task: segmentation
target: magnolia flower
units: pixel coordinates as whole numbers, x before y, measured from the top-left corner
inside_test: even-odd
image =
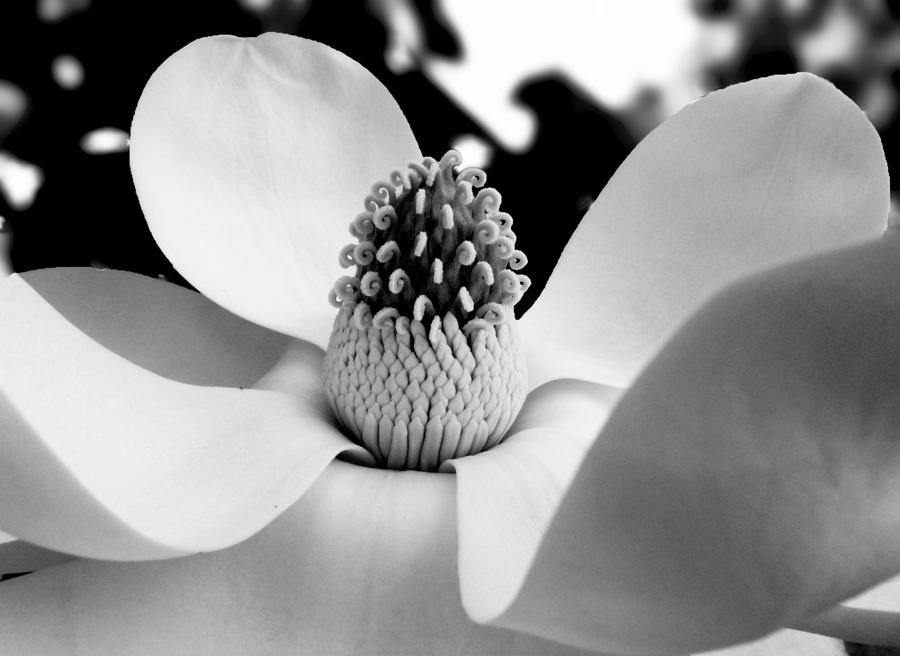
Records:
[[[0,528],[30,544],[83,557],[0,585],[0,636],[14,653],[545,654],[688,652],[749,640],[788,624],[841,633],[841,608],[808,618],[900,570],[897,539],[894,431],[900,355],[894,345],[900,239],[883,234],[888,206],[886,167],[877,134],[856,106],[827,83],[810,75],[769,78],[718,91],[689,106],[646,138],[626,161],[580,224],[535,305],[517,322],[529,380],[524,406],[500,444],[471,456],[447,459],[439,473],[361,466],[369,451],[341,431],[322,385],[323,358],[337,311],[326,303],[350,222],[373,183],[423,156],[399,108],[378,81],[347,57],[315,42],[272,33],[255,39],[216,37],[196,41],[167,60],[148,82],[131,127],[131,163],[137,192],[153,235],[177,268],[207,297],[130,273],[76,269],[43,270],[10,277],[0,287],[0,418]],[[546,195],[570,166],[590,166],[590,152],[547,164]]]

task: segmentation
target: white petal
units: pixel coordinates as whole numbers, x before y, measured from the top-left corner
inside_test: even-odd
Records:
[[[108,349],[142,367],[167,378],[198,385],[251,386],[277,362],[290,338],[252,324],[230,313],[198,294],[165,282],[128,272],[87,268],[57,268],[21,273],[31,287],[77,328]],[[71,556],[55,552],[6,536],[0,540],[0,574],[32,571],[69,560]]]
[[[842,641],[836,639],[808,633],[801,631],[781,630],[764,638],[748,643],[710,652],[704,652],[704,656],[847,656],[847,652]]]
[[[744,275],[880,235],[886,226],[889,203],[887,170],[878,135],[860,110],[827,82],[807,74],[760,79],[711,94],[681,111],[642,141],[616,173],[576,230],[540,298],[521,320],[522,334],[542,361],[534,366],[536,384],[553,377],[575,377],[618,385],[628,385],[681,323],[715,293]]]
[[[354,61],[322,44],[284,34],[268,34],[249,39],[221,36],[197,40],[167,59],[150,79],[138,104],[131,132],[131,164],[138,195],[153,235],[179,272],[208,297],[239,315],[270,328],[325,345],[334,315],[326,296],[340,274],[338,251],[351,240],[347,226],[361,210],[373,184],[419,155],[417,144],[399,107],[380,82]]]
[[[143,368],[165,377],[185,383],[234,387],[249,387],[273,367],[284,352],[290,338],[245,321],[196,293],[166,282],[127,272],[86,268],[56,268],[21,273],[22,278],[47,302],[68,321],[97,343]]]
[[[449,461],[457,474],[460,580],[463,605],[471,618],[482,623],[493,619],[513,601],[523,582],[533,558],[562,497],[619,394],[618,390],[592,383],[570,380],[556,380],[530,393],[506,441],[486,452],[473,456]]]
[[[900,571],[900,481],[897,465],[900,460],[900,353],[896,339],[900,325],[900,233],[879,240],[777,269],[744,281],[719,295],[684,326],[620,401],[587,456],[552,523],[520,595],[499,624],[586,647],[696,650],[753,638],[816,613]]]
[[[0,470],[0,527],[24,540],[60,551],[100,558],[123,559],[162,558],[225,547],[252,535],[292,504],[337,454],[352,447],[331,423],[324,395],[295,397],[273,392],[187,385],[157,376],[108,351],[72,326],[18,275],[0,282],[0,420],[2,424]],[[319,369],[312,367],[296,375],[318,377]]]
[[[0,532],[0,577],[7,574],[18,574],[33,571],[66,562],[72,559],[71,555],[56,552],[38,547],[17,539],[13,536]]]
[[[254,538],[228,550],[176,560],[142,563],[75,562],[0,584],[0,630],[5,651],[24,654],[51,653],[97,656],[180,654],[226,656],[264,653],[321,656],[328,654],[471,656],[545,655],[574,656],[588,653],[514,632],[477,625],[468,620],[460,605],[456,560],[454,476],[369,469],[335,461],[291,509]]]
[[[793,623],[797,628],[839,638],[851,642],[874,644],[882,646],[900,647],[900,575],[878,585],[851,599],[823,613]]]

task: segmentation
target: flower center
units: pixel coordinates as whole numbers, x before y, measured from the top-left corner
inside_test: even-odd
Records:
[[[529,277],[517,273],[528,261],[516,247],[511,215],[499,211],[501,195],[493,188],[484,188],[486,173],[476,168],[454,169],[462,162],[459,152],[450,150],[438,161],[429,157],[392,172],[389,182],[377,182],[365,202],[365,210],[350,224],[350,231],[359,241],[340,250],[340,263],[344,268],[356,267],[355,275],[340,277],[330,295],[330,302],[339,309],[326,353],[324,371],[325,389],[335,416],[352,436],[368,450],[382,468],[436,471],[444,461],[484,451],[501,442],[522,406],[527,390],[527,373],[512,309],[530,285]]]

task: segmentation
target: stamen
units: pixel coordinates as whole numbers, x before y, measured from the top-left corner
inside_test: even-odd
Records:
[[[501,203],[501,197],[498,191],[492,188],[485,188],[480,190],[472,204],[472,212],[474,217],[481,218],[485,215],[489,215],[498,211]]]
[[[415,201],[415,211],[417,215],[422,215],[424,212],[426,193],[424,189],[420,189],[416,192]]]
[[[496,277],[497,285],[497,290],[500,302],[504,304],[515,303],[521,298],[522,292],[518,276],[511,271],[507,270],[503,270],[498,273]]]
[[[392,186],[387,182],[381,181],[374,184],[372,188],[372,195],[379,200],[382,205],[392,204],[396,202],[396,195]]]
[[[451,230],[453,227],[453,210],[449,204],[445,204],[441,206],[442,216],[442,227],[446,230]]]
[[[373,222],[376,228],[380,230],[387,230],[391,225],[391,220],[397,218],[395,209],[391,205],[386,205],[377,209],[373,215]]]
[[[439,163],[440,169],[447,169],[452,171],[452,167],[458,166],[462,161],[461,153],[457,150],[451,149],[444,154]]]
[[[366,239],[375,234],[376,230],[373,222],[372,221],[372,214],[369,212],[365,212],[358,215],[351,224],[350,229],[351,234],[358,239]]]
[[[354,277],[348,276],[342,276],[335,284],[333,290],[336,297],[340,301],[354,300],[360,288],[360,280]]]
[[[400,294],[405,289],[409,289],[410,280],[407,274],[403,270],[398,268],[391,273],[388,284],[389,290],[394,294]]]
[[[427,178],[429,170],[428,167],[418,162],[410,161],[408,164],[408,168],[418,177],[418,181],[421,183]]]
[[[488,220],[482,220],[476,225],[475,236],[480,244],[491,244],[497,241],[500,236],[499,227],[495,222]]]
[[[397,318],[399,315],[398,311],[394,308],[382,308],[373,316],[373,325],[378,329],[383,330],[391,327],[393,320]]]
[[[348,268],[357,264],[353,256],[353,253],[356,247],[356,244],[349,244],[344,246],[339,253],[339,263],[342,268]]]
[[[469,313],[473,312],[474,308],[474,304],[473,300],[466,287],[461,287],[458,293],[457,297],[460,304],[464,312]]]
[[[465,266],[471,265],[475,262],[476,256],[476,250],[472,242],[467,240],[461,243],[456,250],[456,257],[459,263]]]
[[[436,177],[440,171],[440,167],[437,163],[433,163],[429,168],[425,183],[427,187],[431,187],[434,183]]]
[[[365,330],[367,325],[372,319],[370,308],[366,303],[362,302],[355,307],[353,313],[353,322],[357,330]]]
[[[512,255],[509,259],[509,267],[513,270],[520,270],[527,265],[528,260],[526,255],[520,250],[514,250]]]
[[[482,320],[492,325],[499,324],[506,320],[506,311],[502,305],[495,303],[488,303],[481,306],[476,313],[477,318]]]
[[[469,205],[474,199],[471,182],[463,181],[457,183],[457,190],[452,202],[464,205]]]
[[[479,188],[483,187],[486,182],[487,177],[485,172],[481,169],[476,167],[467,167],[459,172],[456,179],[457,183],[466,182],[470,182],[472,186]]]
[[[368,271],[363,276],[361,280],[360,288],[363,295],[369,297],[375,297],[381,290],[383,285],[379,274],[373,271]]]
[[[437,258],[432,264],[431,271],[432,279],[435,284],[441,284],[443,281],[443,262]]]
[[[376,254],[376,258],[380,263],[385,264],[393,258],[400,259],[400,249],[398,245],[395,241],[391,240],[382,245],[378,250]]]
[[[401,169],[397,169],[392,172],[390,177],[391,181],[394,185],[399,186],[408,191],[411,189],[412,185],[409,173],[405,170]]]
[[[507,212],[497,212],[491,216],[491,219],[497,222],[499,226],[501,235],[509,236],[512,232],[513,219]]]
[[[519,274],[518,278],[520,285],[521,290],[523,294],[528,291],[531,286],[532,282],[529,276],[523,274]]]
[[[427,244],[427,235],[423,230],[416,235],[414,246],[413,249],[413,253],[415,257],[421,257]]]
[[[414,319],[421,322],[424,318],[426,314],[434,314],[434,306],[430,299],[423,294],[418,296],[413,307],[413,315]]]
[[[514,243],[509,237],[501,236],[497,240],[493,245],[493,251],[495,255],[501,259],[506,260],[510,259],[515,252]]]
[[[373,242],[363,241],[356,245],[353,252],[353,256],[357,264],[363,266],[369,266],[373,261],[376,254],[376,248]]]

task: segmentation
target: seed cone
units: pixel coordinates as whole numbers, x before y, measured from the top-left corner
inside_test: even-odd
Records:
[[[391,174],[390,181],[376,183],[364,203],[366,210],[351,221],[350,232],[359,241],[340,250],[339,261],[344,268],[355,267],[355,275],[341,276],[331,291],[330,302],[339,309],[325,359],[325,388],[334,413],[349,433],[370,451],[381,467],[436,471],[448,459],[474,454],[499,444],[520,410],[527,391],[527,375],[516,329],[513,307],[531,284],[527,276],[516,273],[528,263],[524,253],[516,249],[511,215],[499,211],[501,196],[495,189],[483,188],[487,174],[474,167],[455,172],[462,159],[457,151],[448,151],[440,161],[427,157]]]

